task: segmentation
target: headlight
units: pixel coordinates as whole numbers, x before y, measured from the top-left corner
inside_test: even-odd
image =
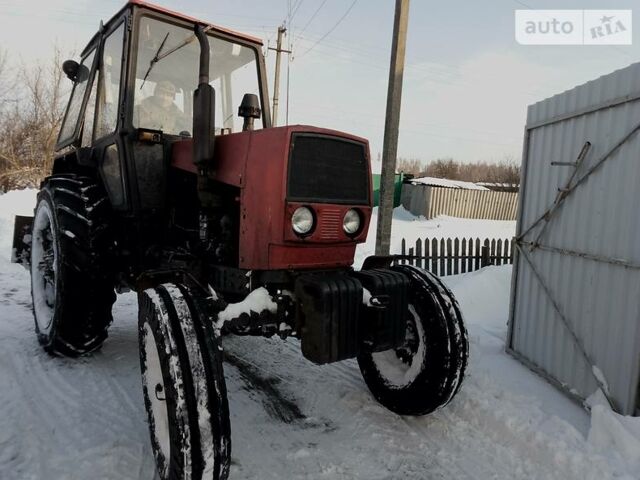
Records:
[[[307,207],[298,207],[294,212],[291,219],[292,227],[295,233],[302,235],[309,233],[312,229],[314,225],[314,216],[311,210]]]
[[[360,230],[361,222],[361,217],[358,211],[354,209],[349,209],[346,213],[343,220],[343,228],[344,232],[348,235],[354,235]]]

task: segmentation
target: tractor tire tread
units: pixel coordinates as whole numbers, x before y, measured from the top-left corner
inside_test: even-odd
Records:
[[[113,253],[113,242],[110,231],[108,202],[100,202],[101,208],[90,208],[107,196],[95,179],[77,175],[56,175],[44,179],[41,189],[47,191],[51,198],[57,220],[57,234],[60,244],[60,272],[63,291],[60,301],[57,324],[54,333],[48,338],[41,339],[44,348],[51,353],[74,357],[92,352],[100,347],[108,335],[107,330],[112,321],[111,309],[116,297],[110,260]]]

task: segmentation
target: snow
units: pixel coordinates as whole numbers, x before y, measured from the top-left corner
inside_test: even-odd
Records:
[[[170,446],[169,423],[168,418],[167,405],[165,401],[161,401],[155,390],[156,385],[162,385],[162,393],[167,391],[163,381],[158,351],[149,323],[144,323],[144,341],[146,356],[145,360],[146,378],[142,380],[147,390],[153,413],[154,423],[154,435],[164,458],[169,458]]]
[[[53,214],[45,200],[41,200],[33,224],[33,235],[32,256],[33,260],[30,266],[33,277],[32,288],[34,303],[34,313],[37,320],[39,332],[46,335],[51,331],[54,317],[54,306],[56,291],[54,285],[58,259],[56,254],[57,248],[57,240],[55,236],[51,236],[50,240],[53,244],[50,251],[45,251],[44,243],[51,233],[53,221]],[[45,259],[48,254],[53,256],[50,267],[53,272],[53,279],[47,280],[45,272]]]
[[[209,399],[208,385],[203,375],[193,377],[195,393],[197,403],[199,434],[201,442],[201,451],[204,464],[203,472],[204,478],[211,478],[215,467],[215,451],[213,441],[213,434],[208,407]],[[178,318],[182,319],[180,325],[187,349],[190,368],[196,372],[203,372],[205,368],[196,335],[190,310],[184,297],[178,288],[168,283],[165,288],[172,297]]]
[[[298,341],[241,337],[225,337],[225,372],[230,402],[233,452],[230,479],[458,479],[640,479],[640,419],[618,416],[594,396],[590,414],[504,352],[511,268],[503,265],[444,279],[458,299],[468,325],[471,353],[468,374],[458,395],[446,407],[427,417],[398,417],[380,406],[367,390],[354,360],[319,367],[303,359]],[[9,263],[13,213],[27,202],[29,214],[35,204],[35,192],[13,192],[0,196],[0,479],[151,479],[156,477],[143,404],[138,354],[136,294],[128,293],[118,296],[109,338],[101,350],[81,359],[53,358],[42,351],[34,333],[28,273],[22,266]],[[429,229],[448,235],[456,231],[467,236],[502,235],[506,229],[493,222],[472,223],[457,219],[411,220],[397,210],[392,245],[398,245],[398,232],[420,236]]]
[[[589,444],[602,454],[607,455],[613,453],[619,454],[629,465],[633,465],[634,471],[640,469],[640,418],[622,416],[612,411],[608,406],[600,405],[596,405],[592,408],[591,415],[591,428],[589,432],[588,439]]]
[[[238,317],[244,313],[250,314],[252,312],[259,313],[266,310],[274,314],[277,310],[277,305],[272,299],[268,291],[263,286],[254,290],[241,302],[229,304],[224,310],[219,313],[216,328],[221,329],[225,322]]]
[[[411,361],[411,365],[407,366],[397,357],[393,351],[388,351],[373,353],[372,356],[376,367],[389,384],[392,389],[396,389],[403,388],[411,384],[424,369],[425,357],[427,351],[425,346],[426,342],[424,329],[414,308],[410,306],[410,310],[415,320],[416,336],[421,339],[417,351]]]
[[[362,301],[363,305],[370,306],[373,304],[371,302],[372,296],[371,292],[367,289],[363,287],[363,297]]]
[[[609,389],[608,384],[604,375],[600,368],[594,365],[592,368],[593,373],[598,382],[602,387],[604,389],[604,393],[608,395],[609,393]]]
[[[471,182],[455,180],[433,177],[421,177],[419,178],[414,178],[410,179],[410,184],[421,184],[431,186],[451,188],[459,189],[480,190],[489,190],[489,189],[481,185]]]

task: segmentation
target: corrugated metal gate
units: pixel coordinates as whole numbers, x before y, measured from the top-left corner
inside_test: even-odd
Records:
[[[638,414],[640,360],[640,165],[640,65],[636,64],[543,101],[529,107],[523,157],[522,180],[517,232],[517,252],[514,268],[507,349],[512,353],[573,396],[584,399],[601,386],[616,410],[625,414]]]

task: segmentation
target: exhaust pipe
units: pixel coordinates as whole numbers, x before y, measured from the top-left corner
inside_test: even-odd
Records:
[[[193,108],[193,161],[198,171],[198,178],[197,187],[200,204],[199,223],[199,234],[201,242],[206,242],[209,237],[209,229],[210,211],[219,205],[219,196],[212,192],[209,186],[208,174],[212,166],[214,153],[215,131],[215,91],[209,83],[210,49],[208,38],[202,26],[196,24],[195,35],[200,44],[199,83],[194,93]]]

